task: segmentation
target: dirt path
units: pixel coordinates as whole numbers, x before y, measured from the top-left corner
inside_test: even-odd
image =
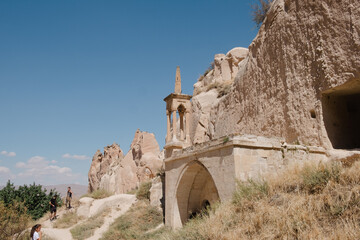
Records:
[[[134,195],[122,194],[121,201],[117,204],[121,207],[116,207],[112,208],[110,213],[104,218],[104,224],[100,228],[96,229],[93,236],[87,239],[90,240],[97,240],[101,238],[103,233],[107,231],[109,227],[114,221],[117,218],[126,212],[132,205],[136,201],[136,197]],[[75,225],[69,228],[60,229],[58,228],[53,228],[53,221],[47,220],[42,223],[42,230],[43,234],[55,240],[73,240],[72,236],[70,232],[70,229],[81,223],[85,222],[86,220],[81,221]],[[92,205],[95,207],[100,206],[106,203],[106,199],[94,200],[96,201],[100,201]],[[66,214],[66,209],[59,212],[58,218],[60,219],[65,212]],[[96,209],[90,209],[96,212]],[[76,211],[76,209],[72,209],[72,211]]]
[[[42,228],[42,233],[50,237],[55,240],[73,240],[72,236],[70,232],[70,228],[65,229],[49,228]]]
[[[109,226],[114,222],[114,220],[124,214],[132,205],[136,200],[136,197],[134,196],[132,197],[131,195],[125,199],[121,205],[121,208],[119,209],[112,209],[111,213],[107,216],[105,217],[104,222],[104,223],[100,228],[96,229],[96,230],[93,236],[87,239],[88,240],[97,240],[101,238],[103,234],[104,233],[108,230]]]

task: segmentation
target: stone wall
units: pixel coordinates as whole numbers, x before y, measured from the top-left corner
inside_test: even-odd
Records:
[[[165,160],[165,203],[166,209],[165,214],[165,223],[174,228],[181,227],[193,213],[199,212],[206,202],[211,205],[218,201],[230,200],[235,189],[236,179],[245,180],[251,178],[255,179],[269,173],[275,173],[286,166],[293,164],[301,164],[312,161],[327,161],[327,157],[323,148],[319,147],[307,147],[300,145],[288,145],[284,143],[283,139],[259,137],[251,135],[232,135],[187,148],[173,154],[173,156]]]

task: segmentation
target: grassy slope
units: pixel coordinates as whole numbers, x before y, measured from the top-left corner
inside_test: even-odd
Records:
[[[162,239],[360,239],[360,162],[356,162],[350,167],[343,167],[339,164],[314,165],[289,169],[275,177],[269,177],[263,182],[250,181],[245,183],[239,183],[231,203],[223,203],[211,211],[208,216],[190,222],[180,231],[163,234]]]
[[[162,222],[162,217],[160,212],[153,208],[145,201],[140,201],[125,214],[116,220],[109,231],[104,235],[102,239],[144,239],[181,240],[236,239],[360,239],[360,160],[359,156],[352,159],[345,159],[344,164],[335,163],[329,164],[307,165],[303,167],[295,167],[287,169],[275,176],[268,176],[264,181],[257,181],[239,182],[231,202],[219,204],[211,209],[205,214],[188,222],[183,228],[173,232],[169,228],[163,227],[155,231],[148,232]]]
[[[156,208],[149,205],[148,201],[139,201],[133,206],[123,215],[116,219],[114,223],[111,225],[109,230],[105,233],[101,239],[111,240],[128,239],[158,239],[158,236],[162,233],[163,229],[157,231],[151,232],[147,232],[152,229],[153,229],[163,222],[162,213]]]

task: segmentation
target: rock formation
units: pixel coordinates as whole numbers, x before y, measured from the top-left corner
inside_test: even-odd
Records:
[[[360,118],[360,1],[309,1],[275,0],[272,5],[255,39],[249,47],[249,52],[246,58],[239,63],[237,74],[230,90],[223,98],[215,99],[217,93],[210,89],[206,94],[200,93],[208,83],[207,75],[194,85],[194,96],[193,100],[194,122],[192,135],[195,143],[235,133],[272,137],[280,137],[290,143],[303,143],[307,145],[321,146],[328,149],[337,148],[359,148]],[[218,63],[224,56],[216,55],[215,69],[210,72],[215,79],[218,66],[226,66]],[[231,74],[222,72],[222,78],[226,81]]]
[[[125,156],[119,146],[115,143],[104,148],[104,154],[102,154],[99,149],[94,155],[88,176],[89,178],[89,191],[91,192],[98,189],[104,189],[111,192],[118,193],[125,193],[137,187],[139,183],[153,178],[161,167],[163,158],[156,140],[154,134],[137,130],[128,152]]]
[[[205,142],[211,140],[211,136],[208,130],[211,125],[209,121],[210,119],[210,114],[212,106],[217,104],[222,96],[226,95],[231,89],[234,79],[239,69],[239,65],[245,58],[249,51],[245,48],[238,47],[229,51],[226,55],[222,54],[215,54],[214,61],[212,64],[213,69],[207,72],[203,76],[199,78],[197,83],[194,84],[194,91],[192,100],[193,122],[193,129],[192,138],[194,144]]]

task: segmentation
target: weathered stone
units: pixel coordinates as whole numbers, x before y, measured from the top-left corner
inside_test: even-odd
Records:
[[[89,190],[91,192],[97,189],[104,189],[110,192],[117,193],[125,193],[137,187],[139,183],[153,178],[161,167],[162,165],[162,161],[158,144],[155,138],[154,134],[137,130],[131,144],[129,152],[124,157],[120,147],[116,144],[111,145],[104,148],[104,155],[98,150],[94,156],[92,164],[89,171]]]
[[[360,102],[360,32],[360,1],[355,1],[350,4],[343,1],[293,1],[275,0],[257,36],[249,47],[249,53],[246,59],[240,62],[238,73],[231,91],[212,106],[211,115],[206,133],[212,139],[235,132],[246,134],[283,137],[289,143],[301,142],[310,145],[322,146],[328,149],[335,148],[360,148],[360,139],[356,136],[360,135],[359,114],[351,109],[358,109]]]
[[[205,92],[223,85],[228,85],[232,83],[239,69],[238,65],[239,65],[241,61],[245,59],[245,58],[248,53],[248,49],[239,47],[236,47],[228,52],[227,54],[215,54],[214,61],[212,65],[213,69],[208,72],[203,76],[199,78],[198,82],[194,84],[194,90],[193,95],[194,97],[199,94]]]
[[[157,207],[162,207],[163,203],[162,204],[163,196],[163,184],[159,175],[152,180],[152,186],[150,189],[150,205]]]
[[[127,194],[117,194],[119,195],[114,195],[106,198],[100,199],[95,199],[87,197],[82,198],[79,200],[80,204],[80,205],[77,210],[77,215],[83,217],[87,218],[95,216],[100,213],[105,211],[105,210],[110,208],[111,209],[118,208],[116,209],[128,208],[135,202],[136,198],[136,196]]]
[[[309,1],[274,0],[265,20],[257,36],[249,48],[248,55],[240,49],[231,51],[226,55],[215,55],[214,68],[198,80],[194,86],[192,139],[195,144],[188,148],[181,148],[165,158],[166,202],[165,223],[174,228],[180,227],[203,208],[218,201],[227,201],[231,199],[237,180],[255,179],[268,173],[276,174],[285,167],[293,164],[301,165],[307,162],[323,162],[343,156],[347,156],[344,164],[351,164],[360,152],[354,149],[360,148],[360,57],[360,1],[350,3],[342,1]],[[352,151],[335,150],[331,148],[346,148]],[[231,85],[230,89],[224,87],[228,81]],[[218,92],[217,100],[211,91]],[[237,71],[234,83],[232,74]]]

